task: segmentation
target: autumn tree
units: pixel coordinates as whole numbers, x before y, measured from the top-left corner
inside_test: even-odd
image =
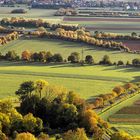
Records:
[[[127,133],[123,131],[118,132],[114,133],[111,137],[111,140],[132,140],[130,135]]]
[[[75,130],[69,130],[68,132],[64,133],[62,137],[63,139],[64,140],[88,140],[88,138],[84,130],[85,129],[78,128]]]
[[[33,133],[37,132],[36,133],[41,131],[43,127],[43,123],[41,119],[39,118],[34,117],[31,113],[28,114],[23,117],[23,126],[25,130],[29,132]]]
[[[118,86],[114,88],[113,91],[114,92],[115,92],[119,95],[124,93],[125,91],[124,87],[120,86]]]
[[[39,139],[37,140],[49,140],[49,135],[45,134],[46,133],[41,132],[37,138]]]
[[[47,81],[43,80],[39,80],[35,81],[35,89],[37,93],[39,93],[41,99],[42,95],[42,91],[45,90],[43,89],[49,85],[49,83]]]
[[[27,133],[25,132],[23,133],[21,133],[17,134],[17,135],[15,140],[36,140],[35,136],[28,132]]]
[[[23,56],[21,56],[22,60],[30,61],[31,59],[31,55],[32,55],[30,51],[28,50],[24,50],[26,51],[23,51],[21,55]]]

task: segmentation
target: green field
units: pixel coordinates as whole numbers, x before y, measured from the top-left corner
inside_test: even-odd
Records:
[[[10,50],[15,50],[18,54],[22,55],[20,54],[25,50],[29,50],[32,52],[44,50],[42,51],[50,51],[53,53],[61,53],[63,57],[67,59],[67,58],[71,53],[75,51],[80,53],[80,55],[83,47],[84,52],[84,56],[91,54],[93,57],[95,61],[95,62],[99,62],[102,58],[105,55],[109,55],[112,61],[113,62],[117,62],[118,60],[122,60],[126,63],[128,61],[132,62],[132,59],[136,58],[140,58],[140,55],[136,54],[131,54],[118,51],[107,50],[102,48],[98,48],[93,46],[90,46],[85,44],[72,42],[58,40],[40,39],[29,40],[25,39],[20,39],[22,40],[17,40],[13,42],[11,42],[4,46],[0,47],[0,52],[2,52],[4,54]]]
[[[21,82],[28,80],[32,80],[43,79],[48,80],[51,84],[62,85],[68,89],[73,90],[80,94],[80,95],[86,99],[90,99],[94,96],[101,94],[104,94],[111,91],[111,90],[114,86],[122,84],[126,82],[133,81],[138,81],[140,80],[139,73],[139,69],[125,68],[121,68],[115,69],[114,65],[109,67],[101,66],[84,66],[82,67],[78,65],[66,64],[60,65],[52,65],[48,66],[44,64],[29,64],[6,62],[0,62],[0,79],[1,83],[0,88],[0,97],[14,96],[14,92],[18,87]]]
[[[26,7],[28,6],[23,6],[19,7],[0,7],[0,18],[11,17],[18,17],[31,18],[35,18],[40,19],[38,18],[47,19],[45,18],[49,19],[48,18],[50,19],[55,18],[57,21],[57,19],[61,19],[61,17],[55,17],[53,16],[56,10],[52,10],[48,9],[50,10],[42,9],[32,9],[30,10]],[[25,14],[11,14],[10,12],[14,9],[20,9],[18,8],[23,8],[27,10],[28,12]]]
[[[125,124],[127,125],[123,124],[114,124],[116,125],[112,125],[121,130],[123,130],[134,136],[138,136],[140,133],[140,125],[131,125]]]

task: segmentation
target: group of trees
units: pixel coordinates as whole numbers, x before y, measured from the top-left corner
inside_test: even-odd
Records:
[[[23,116],[13,107],[13,103],[9,100],[0,100],[0,139],[3,140],[8,140],[8,137],[15,138],[17,133],[28,132],[35,134],[37,134],[41,132],[43,128],[43,123],[41,119],[33,116],[33,114],[29,113]],[[20,139],[15,139],[18,140]]]
[[[74,25],[70,25],[58,24],[60,23],[56,24],[52,23],[45,21],[44,21],[41,19],[36,20],[34,19],[27,19],[16,17],[12,17],[11,19],[5,18],[4,17],[1,21],[1,25],[5,26],[9,26],[22,27],[39,28],[37,27],[51,28],[49,29],[54,30],[58,28],[62,28],[66,30],[74,30],[74,31],[78,29],[79,29],[79,27]]]
[[[67,9],[63,8],[58,9],[55,13],[55,16],[63,16],[67,15],[68,16],[73,15],[77,15],[77,11],[75,9],[71,8],[65,8]]]
[[[58,53],[54,54],[52,54],[49,50],[48,52],[44,51],[32,53],[30,51],[26,50],[27,51],[23,51],[21,55],[21,59],[25,61],[29,61],[40,62],[48,62],[46,63],[55,62],[63,62],[64,61],[62,55]]]
[[[21,84],[19,88],[16,92],[17,95],[19,95],[21,101],[20,108],[20,112],[24,115],[28,114],[29,112],[33,114],[36,117],[38,117],[42,119],[44,126],[44,131],[50,134],[53,134],[57,132],[60,133],[68,132],[61,137],[65,140],[67,140],[68,136],[72,133],[74,133],[74,135],[79,135],[77,134],[81,133],[81,135],[85,135],[84,131],[76,128],[84,128],[86,133],[94,136],[99,137],[97,133],[105,131],[101,128],[107,128],[109,127],[108,123],[102,120],[94,111],[90,109],[90,104],[86,103],[84,99],[80,98],[79,95],[72,91],[68,91],[63,87],[50,85],[47,81],[42,80],[38,80],[36,81],[27,81]],[[70,136],[70,138],[76,136]]]
[[[127,95],[132,94],[138,90],[138,85],[136,84],[128,83],[123,86],[118,86],[113,89],[111,93],[106,94],[102,94],[97,97],[92,103],[92,107],[95,109],[100,108],[102,108],[109,104],[113,104],[116,100],[117,99],[123,95]]]
[[[1,36],[0,39],[0,45],[3,45],[10,41],[17,39],[18,39],[19,36],[17,32],[14,31],[14,32],[8,34],[4,36]]]

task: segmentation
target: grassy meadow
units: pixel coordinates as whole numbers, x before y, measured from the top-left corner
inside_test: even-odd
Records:
[[[95,62],[99,62],[102,58],[105,55],[109,55],[111,59],[112,62],[116,62],[119,60],[121,60],[125,62],[130,61],[130,62],[135,58],[140,58],[140,55],[136,54],[131,54],[118,51],[107,50],[102,48],[98,48],[93,46],[90,46],[86,44],[71,42],[58,40],[44,39],[20,39],[22,40],[17,40],[9,43],[4,46],[0,47],[0,52],[4,54],[10,50],[14,50],[20,55],[25,50],[30,50],[31,52],[46,51],[50,51],[53,53],[61,53],[64,58],[67,59],[68,56],[73,52],[79,52],[81,55],[82,47],[84,51],[84,56],[89,55],[89,54],[92,55],[95,61]]]
[[[86,99],[91,99],[95,96],[100,94],[104,94],[110,92],[114,86],[120,85],[126,82],[135,81],[139,81],[140,77],[139,76],[139,69],[127,68],[117,68],[117,69],[113,66],[108,67],[106,66],[83,66],[68,64],[49,65],[43,64],[24,64],[20,62],[17,63],[13,62],[14,63],[8,62],[0,62],[0,79],[1,83],[0,88],[0,97],[4,98],[5,97],[12,96],[10,97],[15,96],[14,93],[15,91],[18,87],[21,82],[28,80],[32,80],[43,79],[47,80],[50,84],[62,85],[68,89],[69,90],[73,90],[80,94],[80,96]]]

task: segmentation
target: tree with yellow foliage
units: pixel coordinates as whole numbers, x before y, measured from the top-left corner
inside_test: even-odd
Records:
[[[35,88],[37,93],[39,93],[40,97],[41,99],[42,97],[42,92],[45,88],[46,87],[50,84],[46,81],[44,80],[38,80],[36,81],[35,82]]]
[[[35,140],[37,139],[33,136],[35,135],[31,135],[33,134],[27,132],[26,134],[25,132],[23,133],[17,134],[16,139],[14,140]]]

